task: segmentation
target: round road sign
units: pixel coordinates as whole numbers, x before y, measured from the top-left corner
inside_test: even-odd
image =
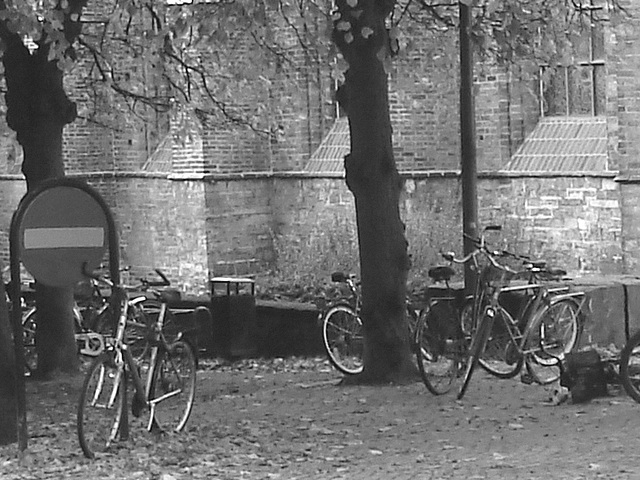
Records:
[[[25,267],[37,281],[49,286],[70,286],[85,278],[83,272],[84,264],[90,270],[97,268],[101,262],[108,246],[108,219],[102,205],[91,195],[82,189],[67,185],[60,185],[46,189],[33,198],[25,210],[19,231],[21,258]]]

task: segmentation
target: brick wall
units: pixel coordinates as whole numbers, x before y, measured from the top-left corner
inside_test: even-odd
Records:
[[[399,169],[404,171],[417,170],[443,170],[459,168],[460,157],[459,106],[459,52],[457,31],[436,32],[415,28],[411,48],[393,61],[389,78],[391,119],[393,127],[394,150]],[[535,96],[536,78],[517,66],[500,66],[476,62],[474,69],[474,90],[476,117],[477,149],[477,161],[480,170],[498,170],[508,162],[525,137],[536,125],[539,115],[539,110]]]
[[[640,31],[630,22],[621,22],[615,25],[609,38],[611,42],[610,49],[611,58],[607,65],[611,84],[607,86],[611,94],[608,109],[617,119],[616,143],[613,147],[621,171],[640,172],[640,74],[640,51],[638,47],[640,43]],[[621,1],[631,18],[636,18],[640,13],[640,4],[632,0]]]
[[[358,271],[357,237],[353,199],[342,178],[317,178],[263,175],[254,177],[198,180],[174,180],[161,175],[93,175],[88,179],[100,192],[111,207],[120,231],[122,263],[133,266],[132,276],[144,275],[157,266],[166,271],[176,286],[186,291],[197,293],[207,291],[207,278],[223,275],[240,275],[275,270],[293,282],[314,275],[328,275],[335,269]],[[635,198],[610,176],[588,177],[523,177],[489,176],[480,179],[478,187],[480,225],[494,223],[504,225],[504,231],[492,237],[499,246],[545,259],[574,273],[596,272],[637,274],[639,266],[635,259],[625,265],[622,247],[621,210],[637,208],[640,189],[634,188]],[[441,261],[439,253],[444,250],[461,251],[461,188],[458,176],[431,175],[406,178],[400,206],[413,261],[413,275],[424,278],[429,267]],[[24,191],[24,182],[0,176],[1,205],[0,214],[5,225],[9,224],[11,215]],[[0,250],[7,259],[8,237],[6,229],[0,238]]]
[[[491,237],[499,246],[545,259],[574,273],[622,273],[625,269],[622,256],[620,189],[612,176],[590,177],[521,177],[491,176],[480,179],[478,187],[479,225],[502,224],[504,231]],[[400,206],[413,263],[413,274],[426,278],[427,268],[441,261],[440,252],[450,250],[461,252],[461,185],[457,176],[431,175],[406,179]],[[350,194],[341,184],[342,180],[306,179],[298,186],[290,180],[278,180],[281,189],[295,187],[291,194],[278,197],[297,204],[285,203],[280,218],[283,225],[285,251],[299,251],[302,244],[321,259],[315,263],[329,266],[352,262],[355,249],[331,248],[332,242],[325,238],[323,248],[318,248],[319,240],[309,241],[321,232],[334,237],[341,231],[347,232],[355,239],[355,224]],[[332,197],[342,199],[333,203],[328,200]],[[293,192],[300,192],[298,198]],[[314,220],[300,221],[305,218]]]
[[[210,129],[190,143],[174,142],[172,175],[148,176],[124,173],[139,170],[154,143],[152,132],[127,124],[125,128],[112,132],[80,120],[65,129],[65,151],[67,172],[86,174],[105,196],[122,225],[123,261],[135,264],[142,271],[156,265],[167,269],[188,290],[202,290],[209,275],[242,274],[274,267],[296,276],[312,269],[352,268],[358,263],[352,198],[341,179],[297,177],[271,173],[300,170],[330,124],[332,80],[328,71],[309,66],[303,56],[298,57],[299,71],[273,69],[274,79],[268,89],[263,83],[239,102],[255,101],[257,91],[269,100],[275,135],[261,136],[245,128]],[[637,47],[640,35],[632,22],[612,22],[608,46],[607,108],[612,168],[620,168],[628,177],[620,184],[611,177],[483,177],[479,184],[481,222],[503,223],[508,245],[559,261],[572,270],[634,273],[640,260],[640,212],[637,207],[640,195],[634,175],[640,171],[640,54]],[[433,170],[434,174],[407,178],[401,206],[416,270],[423,270],[436,261],[442,245],[460,251],[460,183],[455,175],[437,175],[436,170],[450,171],[459,168],[458,52],[456,32],[438,33],[417,30],[415,34],[416,46],[396,59],[390,69],[391,109],[396,157],[401,170]],[[488,172],[504,164],[536,122],[537,111],[532,80],[524,71],[477,65],[475,82],[479,168]],[[1,177],[2,208],[0,214],[6,226],[24,188],[24,182],[16,177]],[[92,100],[82,90],[84,79],[81,74],[65,78],[81,110],[90,108]],[[640,4],[627,0],[623,4],[631,14],[640,15]],[[0,172],[16,172],[15,159],[8,158]],[[3,253],[7,251],[7,231],[0,236]],[[10,157],[11,145],[5,141],[0,151]],[[245,172],[265,172],[247,176]]]
[[[608,38],[607,52],[609,56],[607,64],[608,73],[607,90],[607,110],[609,117],[609,151],[612,162],[612,168],[620,169],[622,221],[622,248],[629,273],[637,273],[640,263],[640,210],[638,206],[640,199],[640,108],[640,66],[640,32],[632,22],[619,21],[614,23]],[[640,13],[640,3],[632,0],[622,0],[622,4],[626,10],[629,18],[637,18]]]
[[[11,220],[13,213],[17,207],[20,200],[26,192],[26,182],[17,175],[8,176],[2,175],[0,178],[0,220],[2,227],[0,230],[0,266],[9,266],[9,235]],[[8,273],[6,278],[8,281]]]
[[[204,184],[206,210],[205,214],[207,239],[208,267],[211,276],[244,275],[266,269],[274,260],[272,241],[273,232],[272,205],[274,201],[272,180],[267,176],[250,179],[233,178],[208,181]]]
[[[621,225],[620,185],[614,181],[613,176],[575,177],[534,177],[507,178],[495,177],[483,179],[479,184],[479,216],[485,224],[490,223],[503,224],[506,244],[509,249],[544,258],[574,273],[621,273],[626,270],[623,263]]]
[[[336,270],[356,271],[359,264],[353,195],[348,190],[343,178],[304,178],[277,178],[274,182],[273,210],[275,231],[274,246],[276,267],[282,275],[293,280],[320,273],[327,275]]]

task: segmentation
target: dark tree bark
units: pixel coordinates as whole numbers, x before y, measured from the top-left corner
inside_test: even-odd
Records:
[[[17,138],[24,151],[24,161],[22,167],[29,191],[46,179],[64,177],[62,149],[62,138],[64,126],[74,120],[76,115],[76,105],[68,100],[63,88],[63,74],[54,63],[47,60],[47,48],[41,48],[31,54],[17,35],[3,35],[6,47],[3,58],[7,87],[5,98],[7,106],[7,123],[17,134]],[[46,377],[57,371],[73,372],[77,370],[78,364],[74,334],[72,310],[73,294],[70,288],[51,288],[38,283],[36,302],[38,310],[36,337],[36,347],[38,355],[38,364],[34,376]]]
[[[23,43],[21,36],[10,28],[8,19],[0,23],[0,37],[4,44],[3,62],[7,89],[5,96],[7,108],[7,124],[17,133],[17,139],[24,151],[24,161],[22,167],[29,191],[46,179],[64,177],[62,141],[64,126],[76,119],[76,105],[66,97],[63,82],[63,72],[57,68],[57,62],[49,60],[49,45],[45,33],[39,41],[37,49],[32,53]],[[71,288],[53,288],[38,284],[36,288],[38,313],[36,339],[38,358],[36,376],[47,377],[58,371],[74,372],[78,369],[72,311],[73,293]],[[87,0],[70,0],[64,13],[64,34],[71,45],[80,31],[79,15]],[[4,370],[4,365],[0,363],[0,370]],[[0,1],[0,6],[4,7],[4,2]]]
[[[8,312],[6,302],[2,301],[0,304],[0,408],[2,412],[0,415],[0,445],[4,445],[17,442],[17,412],[15,382],[15,364],[13,352],[13,345]],[[5,295],[4,282],[0,282],[0,294],[3,299]]]
[[[354,195],[358,230],[363,302],[362,313],[365,337],[364,366],[363,373],[349,380],[360,383],[378,383],[412,381],[415,377],[415,367],[412,360],[405,305],[407,276],[410,265],[404,226],[399,214],[399,202],[402,185],[393,154],[391,125],[389,111],[387,76],[383,61],[388,52],[388,36],[385,26],[385,19],[392,9],[395,2],[380,0],[338,0],[337,4],[340,18],[334,22],[334,40],[350,66],[338,96],[349,118],[351,141],[351,152],[345,159],[346,179],[348,187]]]

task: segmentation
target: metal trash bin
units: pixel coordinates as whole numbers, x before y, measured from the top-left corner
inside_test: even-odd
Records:
[[[257,351],[257,325],[255,295],[255,280],[249,278],[227,277],[215,277],[210,279],[211,295],[211,311],[213,323],[212,340],[213,351],[215,355],[229,358],[254,356]]]

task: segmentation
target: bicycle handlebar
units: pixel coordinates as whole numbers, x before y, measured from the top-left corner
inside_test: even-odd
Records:
[[[88,270],[87,262],[84,262],[82,266],[82,274],[87,277],[97,281],[103,283],[112,288],[114,287],[114,283],[109,279],[103,275],[101,275],[96,271],[92,271]]]
[[[124,288],[128,290],[133,290],[138,289],[141,287],[144,289],[150,287],[160,287],[169,286],[170,282],[164,273],[164,272],[157,268],[153,269],[161,279],[160,281],[153,281],[142,278],[139,279],[141,285],[137,286],[125,286]],[[109,287],[113,288],[115,285],[110,279],[94,271],[89,271],[87,268],[87,263],[85,262],[82,267],[82,273],[89,278],[103,283]],[[128,271],[131,267],[125,267],[120,271]]]
[[[545,261],[533,261],[530,256],[518,254],[504,250],[490,250],[486,245],[484,235],[476,238],[464,233],[465,237],[472,240],[476,246],[476,249],[465,256],[461,258],[456,258],[454,252],[443,252],[442,255],[445,260],[459,264],[464,264],[482,253],[488,258],[491,264],[495,267],[513,274],[522,273],[498,262],[496,258],[503,257],[507,257],[522,261],[526,270],[534,274],[539,273],[547,274],[553,277],[561,277],[567,274],[565,270],[558,268],[549,268]],[[497,225],[489,225],[483,231],[501,231],[501,226]]]

